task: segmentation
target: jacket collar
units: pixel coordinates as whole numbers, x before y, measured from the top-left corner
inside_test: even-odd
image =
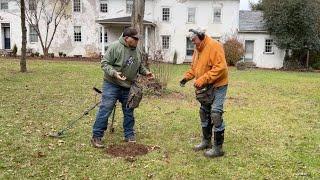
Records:
[[[207,43],[209,38],[206,34],[205,37],[203,41],[201,42],[199,46],[196,46],[197,51],[200,52],[203,50]]]

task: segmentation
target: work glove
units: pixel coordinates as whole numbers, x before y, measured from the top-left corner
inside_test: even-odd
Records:
[[[180,82],[180,86],[183,87],[184,87],[187,82],[187,80],[186,79],[182,79]]]

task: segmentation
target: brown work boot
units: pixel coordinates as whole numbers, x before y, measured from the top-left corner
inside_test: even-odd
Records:
[[[92,143],[93,147],[98,148],[104,148],[104,145],[103,145],[100,137],[92,137],[91,141],[91,145]]]

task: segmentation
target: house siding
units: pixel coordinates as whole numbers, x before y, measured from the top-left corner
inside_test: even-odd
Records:
[[[245,44],[245,40],[253,40],[254,42],[254,46],[253,61],[256,65],[257,67],[262,68],[272,68],[279,69],[283,67],[283,60],[285,55],[285,51],[281,50],[274,45],[273,48],[273,53],[271,54],[265,53],[265,40],[268,39],[274,39],[272,36],[266,33],[239,33],[239,38],[242,43]]]
[[[188,29],[193,28],[200,27],[204,28],[209,36],[216,37],[223,37],[232,33],[236,33],[239,25],[239,0],[222,0],[218,1],[206,0],[146,0],[145,11],[145,20],[149,21],[155,24],[155,29],[149,29],[148,44],[149,53],[153,54],[157,50],[161,48],[161,36],[166,35],[170,36],[170,48],[164,52],[165,61],[173,61],[173,57],[175,52],[177,53],[177,63],[179,64],[186,61],[186,38],[188,34]],[[131,15],[126,12],[126,0],[108,0],[108,12],[104,13],[100,12],[100,0],[81,0],[81,12],[73,12],[72,3],[70,8],[72,11],[70,19],[62,21],[58,28],[49,51],[57,56],[60,51],[64,52],[69,56],[80,55],[87,57],[98,56],[102,51],[103,46],[100,41],[100,28],[103,27],[108,34],[108,43],[104,43],[106,47],[112,41],[117,40],[123,30],[124,26],[111,25],[99,25],[96,20],[122,17]],[[10,22],[11,28],[11,45],[16,44],[20,50],[21,42],[21,31],[19,15],[19,8],[14,1],[10,1],[9,13],[1,11],[1,18],[0,23]],[[187,23],[187,9],[190,7],[196,8],[195,24]],[[213,11],[214,7],[221,7],[222,15],[221,23],[213,23]],[[27,47],[42,54],[42,50],[40,42],[32,43],[29,42],[29,27],[27,27],[28,31],[27,34],[28,42]],[[162,22],[162,7],[170,7],[170,22]],[[74,42],[74,26],[81,26],[81,42]],[[4,36],[1,32],[0,36]]]

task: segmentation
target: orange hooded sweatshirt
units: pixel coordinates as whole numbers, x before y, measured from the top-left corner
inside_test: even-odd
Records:
[[[223,47],[218,41],[214,40],[206,35],[205,38],[197,48],[196,46],[193,56],[192,60],[191,69],[186,72],[184,79],[189,80],[196,78],[197,83],[201,84],[202,87],[209,84],[213,84],[215,88],[218,87],[223,86],[228,84],[228,69],[226,61]]]

